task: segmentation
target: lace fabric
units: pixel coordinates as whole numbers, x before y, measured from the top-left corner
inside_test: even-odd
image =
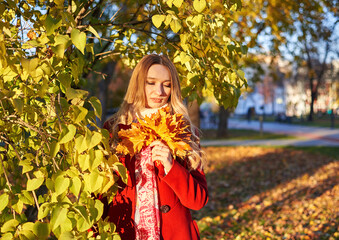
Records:
[[[156,176],[154,169],[154,165],[152,161],[151,151],[151,147],[145,147],[141,152],[136,155],[135,169],[136,183],[136,206],[135,217],[136,239],[139,240],[145,239],[152,240],[160,240],[160,219],[159,204],[157,187]]]

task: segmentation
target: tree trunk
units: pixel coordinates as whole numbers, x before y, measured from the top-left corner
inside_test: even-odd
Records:
[[[192,101],[194,102],[190,102],[187,104],[188,108],[189,116],[193,125],[197,127],[198,128],[200,128],[200,107],[197,101],[197,100]]]
[[[310,81],[311,95],[310,112],[308,117],[308,121],[313,121],[314,109],[314,103],[317,97],[317,83],[315,83],[313,78],[311,78]]]
[[[228,124],[229,110],[224,108],[225,107],[221,106],[219,108],[219,121],[218,126],[217,137],[227,137],[228,133]]]

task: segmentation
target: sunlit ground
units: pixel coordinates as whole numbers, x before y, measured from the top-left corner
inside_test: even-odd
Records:
[[[204,148],[208,157],[208,164],[205,170],[209,188],[210,201],[202,210],[192,213],[197,221],[201,234],[202,239],[339,239],[339,149],[331,148],[305,148],[301,149],[291,148],[241,147],[210,147]]]

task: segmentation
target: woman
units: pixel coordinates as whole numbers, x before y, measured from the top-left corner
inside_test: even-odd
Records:
[[[196,135],[196,131],[190,121],[187,110],[182,101],[178,74],[173,64],[167,57],[153,54],[144,57],[136,66],[131,77],[126,95],[120,109],[113,117],[103,126],[111,132],[113,149],[119,141],[117,134],[120,129],[128,129],[132,123],[145,116],[156,112],[159,108],[168,107],[172,113],[182,114],[189,125],[192,134],[191,149],[188,159],[179,159],[172,155],[168,146],[160,141],[154,141],[151,145],[132,157],[128,155],[119,158],[128,170],[128,183],[120,189],[109,206],[106,213],[110,221],[114,222],[122,239],[199,239],[198,227],[191,217],[190,209],[197,210],[203,207],[208,201],[208,196],[206,180],[202,168],[204,160],[198,143],[199,139]],[[158,168],[152,163],[159,160],[162,164]]]

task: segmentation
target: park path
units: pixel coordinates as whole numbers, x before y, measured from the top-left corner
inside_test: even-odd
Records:
[[[335,129],[319,127],[312,127],[297,125],[283,123],[273,122],[263,122],[263,131],[268,132],[279,134],[291,135],[297,137],[292,139],[285,139],[263,140],[205,140],[201,141],[201,146],[223,146],[227,145],[234,146],[253,146],[257,145],[272,146],[339,146],[339,129]],[[245,120],[230,118],[228,124],[230,129],[247,129],[259,131],[260,129],[260,121],[251,121],[249,122]]]

